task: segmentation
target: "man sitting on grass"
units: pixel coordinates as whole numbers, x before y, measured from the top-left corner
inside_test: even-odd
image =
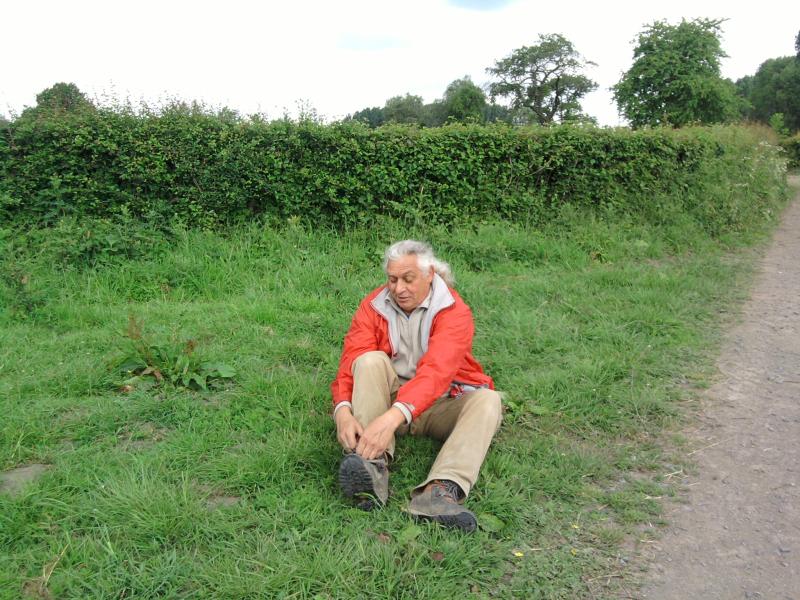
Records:
[[[347,453],[340,465],[339,480],[345,496],[359,500],[361,508],[368,510],[376,503],[383,506],[388,498],[388,465],[394,455],[395,434],[427,435],[444,443],[425,481],[412,491],[408,512],[415,516],[472,532],[477,526],[475,515],[462,505],[476,480],[488,448],[502,418],[500,395],[494,391],[492,381],[471,354],[474,328],[471,311],[452,288],[453,278],[448,264],[436,259],[430,246],[412,239],[395,243],[386,250],[383,263],[388,282],[372,292],[360,303],[345,338],[339,368],[331,386],[338,439]]]

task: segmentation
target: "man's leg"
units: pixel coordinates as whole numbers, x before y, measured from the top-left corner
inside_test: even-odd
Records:
[[[413,491],[418,491],[434,480],[451,480],[458,484],[466,497],[469,493],[476,480],[492,439],[499,427],[502,419],[501,397],[498,392],[487,389],[479,389],[465,394],[457,398],[443,398],[438,401],[416,421],[412,425],[412,434],[428,436],[445,441],[425,481]]]
[[[388,410],[399,388],[399,381],[387,355],[382,352],[367,352],[358,357],[354,362],[352,368],[354,383],[351,401],[353,414],[363,427]],[[339,470],[339,481],[345,496],[362,500],[358,506],[369,511],[374,505],[375,500],[381,505],[388,500],[388,475],[387,458],[367,460],[352,452],[342,460]],[[386,451],[390,458],[394,456],[394,437]]]
[[[351,369],[354,380],[352,396],[352,405],[353,415],[365,429],[371,421],[385,413],[390,408],[400,386],[399,380],[392,366],[389,358],[384,352],[376,351],[370,351],[361,355],[354,361]],[[390,457],[394,456],[395,441],[393,437],[387,450]],[[398,430],[402,433],[407,429],[403,426]]]
[[[412,491],[412,499],[408,512],[419,517],[435,520],[445,525],[471,531],[477,526],[475,515],[459,504],[466,498],[475,482],[493,436],[499,428],[502,418],[501,398],[497,392],[486,388],[463,394],[460,398],[442,398],[412,423],[411,432],[415,435],[425,435],[445,441],[425,481]]]

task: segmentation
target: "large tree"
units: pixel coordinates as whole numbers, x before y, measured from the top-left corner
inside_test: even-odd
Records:
[[[597,84],[581,73],[586,66],[595,64],[582,58],[568,39],[558,34],[540,35],[537,44],[516,49],[508,56],[495,62],[494,66],[487,69],[488,73],[497,79],[490,84],[489,90],[492,101],[498,98],[505,98],[520,120],[546,125],[555,122],[565,122],[578,120],[583,116],[580,101],[587,93],[597,88]]]
[[[678,127],[691,123],[713,123],[738,118],[738,104],[733,83],[722,78],[720,72],[720,61],[725,55],[720,42],[722,20],[696,19],[689,21],[683,19],[679,25],[671,25],[664,21],[657,21],[645,27],[636,40],[633,65],[613,88],[614,96],[621,114],[627,118],[633,127],[665,125]]]
[[[773,115],[781,113],[786,127],[793,132],[800,130],[800,60],[793,56],[770,59],[761,64],[755,75],[745,77],[737,81],[736,86],[738,91],[750,105],[748,116],[754,119],[768,124]]]

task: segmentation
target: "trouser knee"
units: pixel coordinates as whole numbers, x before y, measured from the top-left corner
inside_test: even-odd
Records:
[[[502,402],[501,395],[494,390],[487,389],[483,389],[477,391],[470,395],[465,410],[476,413],[481,421],[490,424],[494,424],[494,431],[498,430],[502,421]]]
[[[384,352],[378,351],[368,351],[357,357],[353,362],[351,368],[351,372],[355,377],[359,372],[370,371],[376,369],[384,369],[389,362],[388,356]]]

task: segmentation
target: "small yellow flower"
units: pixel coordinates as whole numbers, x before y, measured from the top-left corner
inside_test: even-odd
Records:
[[[513,555],[517,557],[523,557],[524,555],[524,553],[518,550],[514,550],[516,551],[513,551]]]

